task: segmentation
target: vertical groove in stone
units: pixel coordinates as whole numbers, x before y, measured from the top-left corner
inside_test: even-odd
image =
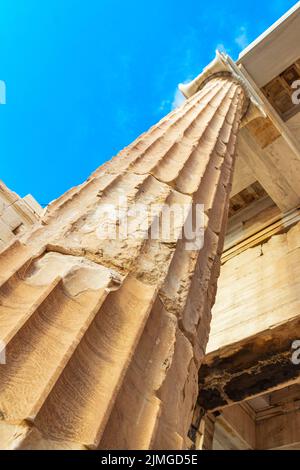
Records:
[[[214,299],[225,230],[234,159],[236,136],[241,118],[244,95],[241,86],[229,77],[213,78],[195,95],[91,175],[85,183],[69,191],[52,203],[40,225],[0,254],[0,338],[7,343],[7,364],[0,367],[0,447],[34,449],[138,448],[173,449],[189,447],[188,432],[198,391],[197,375],[208,337],[211,307]],[[99,222],[104,220],[103,208],[106,203],[123,209],[121,195],[126,196],[129,207],[143,203],[149,218],[142,230],[133,215],[128,222],[130,237],[123,239],[99,239]],[[175,208],[182,203],[186,209],[185,217],[194,212],[196,203],[204,203],[205,221],[202,246],[187,252],[183,221]],[[174,210],[175,223],[172,232],[172,242],[148,237],[154,223],[160,224],[165,210]]]

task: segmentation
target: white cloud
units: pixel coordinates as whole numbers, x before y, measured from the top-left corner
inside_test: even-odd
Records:
[[[185,98],[184,96],[179,89],[178,87],[175,92],[172,104],[172,110],[177,108],[181,106],[185,100]]]
[[[159,109],[158,107],[159,112],[169,112],[171,103],[170,100],[164,99],[160,104]]]
[[[166,99],[162,100],[158,109],[159,113],[164,113],[166,114],[175,109],[181,106],[181,105],[185,100],[185,98],[178,88],[177,88],[175,92],[174,93],[173,100]]]
[[[216,49],[219,51],[225,53],[230,51],[224,47],[226,46],[222,43],[218,43],[220,44],[217,44]]]
[[[235,38],[235,43],[242,49],[246,48],[249,43],[248,35],[247,33],[247,29],[245,26],[241,26],[238,31],[237,35]]]
[[[4,81],[2,80],[0,80],[0,104],[6,104],[6,85]]]

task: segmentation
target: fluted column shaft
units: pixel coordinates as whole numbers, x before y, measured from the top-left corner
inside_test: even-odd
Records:
[[[181,449],[189,446],[188,433],[198,392],[198,372],[208,339],[211,307],[214,301],[223,242],[234,161],[235,145],[245,97],[241,85],[228,76],[213,78],[180,108],[170,114],[110,161],[101,167],[83,184],[71,190],[50,205],[42,223],[34,228],[31,233],[0,254],[0,337],[7,344],[6,365],[0,366],[0,443],[3,448],[58,448]],[[183,229],[187,217],[194,212],[197,204],[204,204],[203,244],[191,245]],[[160,226],[164,213],[170,209],[174,212],[171,238],[152,236],[153,225]],[[116,227],[122,226],[121,214],[127,213],[128,236],[122,236],[111,226],[107,212],[110,207],[117,212]],[[147,217],[143,226],[137,224],[137,215],[130,212],[137,205],[143,207]],[[178,207],[185,207],[184,219],[178,212]],[[103,225],[109,233],[103,236]]]

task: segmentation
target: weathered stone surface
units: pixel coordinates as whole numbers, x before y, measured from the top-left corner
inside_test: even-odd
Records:
[[[26,231],[36,222],[39,220],[42,213],[42,208],[31,195],[27,195],[22,199],[15,193],[9,190],[5,184],[0,180],[0,248],[1,250],[10,242],[16,239],[16,235]]]
[[[241,85],[228,76],[211,79],[198,93],[99,169],[83,184],[69,191],[50,205],[40,224],[0,254],[0,301],[1,309],[0,332],[7,345],[7,364],[0,367],[0,407],[4,448],[120,448],[180,449],[190,445],[188,434],[198,391],[198,373],[209,333],[210,311],[214,299],[224,236],[234,161],[236,136],[242,115],[244,95]],[[140,226],[135,215],[128,217],[128,238],[99,235],[105,221],[109,221],[105,205],[124,210],[126,205],[121,196],[126,197],[130,208],[142,203],[148,217],[146,225]],[[188,240],[183,232],[185,221],[195,210],[196,203],[204,204],[204,245],[187,250]],[[168,237],[148,237],[153,225],[162,223],[164,210],[174,210],[174,223]],[[182,218],[177,211],[178,203],[186,207]],[[21,435],[16,429],[22,427]]]
[[[300,365],[291,363],[293,342],[298,340],[300,336],[299,294],[300,284],[299,278],[300,270],[300,222],[283,233],[274,236],[261,245],[248,249],[229,260],[223,265],[219,281],[217,300],[213,310],[213,318],[211,324],[211,333],[204,362],[201,367],[199,376],[201,392],[199,398],[200,404],[210,410],[222,408],[226,405],[266,392],[291,381],[300,380]]]

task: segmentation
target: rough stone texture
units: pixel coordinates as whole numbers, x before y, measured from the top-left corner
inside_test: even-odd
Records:
[[[3,249],[6,244],[15,240],[18,235],[24,232],[40,219],[43,209],[30,194],[21,199],[17,194],[13,192],[0,180],[0,249]]]
[[[100,448],[133,449],[178,449],[190,447],[188,433],[198,392],[198,373],[209,333],[210,311],[214,299],[224,236],[234,161],[236,137],[242,113],[244,93],[240,85],[227,76],[211,79],[198,93],[99,169],[83,184],[71,190],[52,203],[39,226],[0,254],[0,298],[1,312],[0,323],[1,339],[7,343],[7,364],[0,366],[1,448],[42,449],[87,449]],[[204,247],[186,251],[186,240],[181,237],[184,222],[176,216],[171,240],[147,238],[151,224],[160,219],[164,207],[175,208],[178,203],[185,204],[190,213],[198,202],[205,204]],[[127,196],[129,204],[144,203],[149,210],[154,203],[158,213],[151,214],[148,226],[142,232],[133,216],[129,221],[129,233],[143,235],[124,239],[99,239],[99,221],[104,221],[103,204],[121,204],[119,194]]]

